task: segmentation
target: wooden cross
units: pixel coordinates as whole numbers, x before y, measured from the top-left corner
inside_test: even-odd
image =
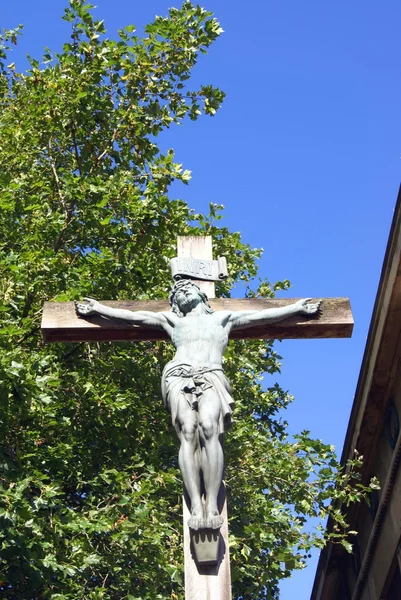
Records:
[[[231,593],[226,502],[224,485],[223,483],[219,498],[221,514],[225,522],[217,534],[206,530],[195,532],[190,530],[187,524],[190,515],[187,502],[183,502],[184,524],[185,600],[231,600]],[[45,303],[42,322],[42,332],[46,342],[121,341],[169,340],[163,331],[93,316],[88,320],[77,318],[73,301],[59,303]],[[322,300],[319,318],[310,319],[300,316],[291,316],[284,321],[273,325],[259,325],[246,329],[234,329],[230,338],[235,339],[264,338],[305,338],[350,337],[352,333],[353,323],[349,300],[345,298],[331,298]],[[196,283],[207,295],[214,311],[227,310],[231,311],[256,310],[285,306],[294,303],[298,299],[215,299],[214,282],[197,279]],[[188,237],[178,237],[178,258],[197,259],[207,262],[212,259],[212,243],[210,237]],[[101,303],[107,306],[138,311],[162,312],[170,309],[167,300],[151,300],[147,301],[106,301]],[[194,561],[193,551],[198,552],[204,562]],[[216,554],[215,561],[209,557],[213,544]]]

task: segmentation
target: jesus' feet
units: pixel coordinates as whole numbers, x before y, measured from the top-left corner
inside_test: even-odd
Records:
[[[204,514],[203,507],[200,508],[196,507],[191,512],[191,516],[188,521],[188,527],[194,530],[209,529],[218,529],[222,526],[224,521],[217,508],[206,510],[206,519]]]

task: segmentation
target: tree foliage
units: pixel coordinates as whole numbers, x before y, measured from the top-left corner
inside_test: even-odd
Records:
[[[195,215],[184,201],[168,198],[168,187],[177,180],[187,183],[191,174],[174,161],[174,151],[160,152],[156,137],[169,126],[217,112],[225,94],[209,84],[192,90],[189,77],[197,59],[219,35],[222,29],[210,13],[187,2],[147,26],[144,37],[138,38],[132,25],[120,30],[116,39],[106,38],[104,23],[93,18],[92,7],[81,0],[71,0],[63,18],[71,24],[71,39],[57,55],[46,49],[42,62],[30,58],[28,72],[18,72],[7,54],[22,30],[5,31],[0,48],[0,283],[0,386],[1,417],[0,482],[1,596],[8,599],[175,600],[183,598],[181,508],[181,485],[177,462],[177,442],[160,399],[159,384],[162,367],[171,356],[171,347],[165,343],[44,345],[39,329],[43,301],[66,301],[93,295],[99,299],[166,298],[170,281],[168,259],[174,255],[176,235],[211,233],[217,253],[227,255],[232,278],[219,286],[219,295],[227,296],[236,281],[251,282],[257,273],[255,262],[261,252],[241,242],[240,236],[219,225],[219,206],[212,205],[210,215]],[[237,403],[235,424],[226,443],[234,599],[277,598],[277,582],[302,566],[311,547],[323,545],[323,530],[304,531],[306,518],[332,516],[339,525],[333,536],[348,545],[348,528],[337,502],[355,502],[365,493],[357,478],[358,458],[346,472],[339,469],[332,449],[303,432],[290,442],[280,413],[292,398],[277,386],[262,390],[261,374],[278,372],[280,358],[269,341],[231,342],[225,364]],[[276,289],[288,287],[286,282],[272,286],[262,281],[254,295],[273,296]]]

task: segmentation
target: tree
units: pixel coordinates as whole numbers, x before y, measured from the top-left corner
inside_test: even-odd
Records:
[[[174,255],[176,235],[211,233],[217,252],[228,257],[232,278],[218,285],[218,295],[228,296],[235,281],[251,282],[258,272],[255,263],[261,252],[241,242],[240,236],[219,225],[219,206],[211,205],[210,215],[195,215],[183,200],[172,200],[166,195],[173,180],[187,183],[191,174],[175,162],[172,149],[163,155],[157,144],[157,136],[171,125],[217,112],[225,94],[209,84],[193,91],[189,86],[191,70],[222,30],[210,13],[187,2],[147,26],[145,37],[138,38],[132,25],[118,32],[117,40],[106,38],[104,23],[92,17],[92,7],[81,0],[71,0],[63,18],[71,23],[71,40],[58,55],[46,49],[42,63],[32,58],[27,73],[18,73],[13,63],[6,66],[9,51],[22,29],[4,32],[0,54],[1,145],[0,150],[0,233],[1,313],[0,398],[1,404],[0,513],[2,541],[0,583],[2,598],[13,599],[165,600],[182,598],[181,484],[177,464],[177,444],[159,397],[160,372],[172,353],[165,343],[44,345],[40,333],[41,310],[44,300],[63,301],[90,295],[100,298],[159,298],[167,295],[169,284],[168,259]],[[227,474],[230,503],[231,551],[234,598],[277,598],[277,582],[302,566],[310,548],[324,544],[323,530],[304,531],[306,518],[332,516],[339,525],[331,537],[349,547],[348,528],[338,504],[358,501],[366,491],[358,480],[358,457],[345,472],[339,467],[331,447],[310,438],[307,431],[289,441],[280,413],[292,398],[276,385],[264,391],[259,383],[263,372],[277,373],[280,359],[270,341],[232,342],[225,365],[237,400],[236,423],[226,442]],[[276,290],[288,288],[288,281],[271,285],[263,280],[255,292],[248,286],[248,295],[273,296]]]

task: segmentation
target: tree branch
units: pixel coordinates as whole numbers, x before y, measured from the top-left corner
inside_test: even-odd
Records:
[[[76,132],[75,125],[74,121],[71,121],[71,125],[72,139],[74,148],[74,152],[78,170],[80,175],[82,175],[82,169],[80,156],[78,151],[78,147],[76,137]]]
[[[118,130],[121,124],[121,122],[114,130],[112,136],[111,142],[101,153],[101,154],[94,158],[94,163],[91,168],[89,172],[89,176],[90,175],[92,174],[94,169],[98,164],[104,157],[112,148],[117,136]]]
[[[50,138],[48,146],[49,150],[49,157],[51,166],[56,183],[57,189],[57,193],[61,202],[65,216],[68,218],[68,213],[69,213],[66,200],[62,190],[61,182],[58,175],[56,167],[55,159],[53,158],[52,151],[52,143]]]

